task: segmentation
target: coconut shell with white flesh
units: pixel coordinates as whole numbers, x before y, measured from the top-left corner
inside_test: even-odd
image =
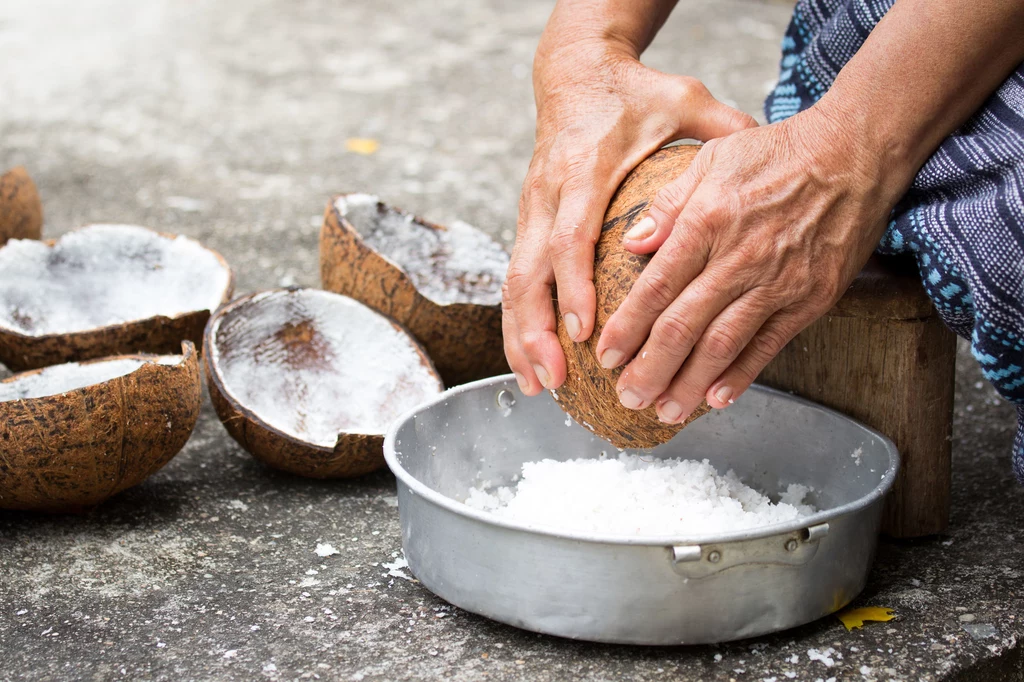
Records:
[[[383,435],[394,418],[444,389],[440,378],[422,347],[401,326],[352,298],[314,289],[281,289],[244,296],[216,311],[206,328],[204,364],[213,405],[231,436],[256,458],[273,467],[299,475],[316,478],[353,477],[383,467]]]
[[[18,166],[0,176],[0,248],[10,239],[30,239],[37,240],[41,238],[43,218],[41,201],[35,185],[25,168]]]
[[[143,227],[120,225],[94,225],[73,231],[54,241],[11,240],[0,251],[0,361],[15,371],[128,353],[175,353],[184,339],[198,346],[211,311],[229,299],[234,286],[231,269],[219,254],[186,237],[158,233]]]
[[[203,398],[198,355],[191,341],[179,345],[181,355],[132,355],[55,366],[14,375],[0,383],[0,509],[58,512],[80,512],[96,506],[116,494],[138,484],[160,469],[184,447],[196,424]]]
[[[596,358],[595,350],[604,325],[621,304],[651,258],[628,252],[622,245],[624,233],[644,216],[659,190],[686,170],[699,150],[697,145],[680,145],[662,149],[644,161],[628,175],[615,194],[606,213],[601,235],[596,245],[594,279],[597,301],[596,328],[590,339],[582,343],[572,342],[558,314],[557,333],[567,361],[567,380],[553,395],[558,403],[574,420],[622,450],[652,448],[665,443],[687,425],[711,409],[705,400],[683,423],[668,425],[659,421],[654,405],[641,410],[631,410],[621,405],[615,388],[624,365],[612,370],[603,369]]]
[[[481,231],[460,221],[444,228],[380,202],[376,196],[361,194],[343,194],[328,203],[320,239],[321,278],[324,289],[354,298],[401,323],[423,344],[448,387],[510,371],[503,350],[501,323],[501,290],[510,258],[502,246]]]

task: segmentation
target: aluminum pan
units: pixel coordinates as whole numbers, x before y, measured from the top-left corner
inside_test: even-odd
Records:
[[[889,457],[889,465],[872,491],[851,502],[819,511],[813,514],[793,521],[726,533],[679,536],[617,536],[563,531],[553,527],[527,524],[501,518],[489,513],[474,509],[429,487],[410,474],[399,461],[396,443],[399,431],[421,413],[462,394],[486,389],[497,390],[503,388],[511,391],[515,386],[514,375],[508,374],[472,382],[452,388],[405,413],[392,424],[385,437],[384,454],[389,468],[413,493],[450,512],[488,524],[513,530],[580,542],[619,545],[666,546],[737,542],[760,539],[802,530],[862,510],[880,500],[891,488],[898,472],[899,456],[893,442],[880,433],[836,411],[787,393],[755,384],[748,389],[792,404],[823,413],[856,426],[882,443]]]

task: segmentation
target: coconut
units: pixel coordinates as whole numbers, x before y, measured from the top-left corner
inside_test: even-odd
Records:
[[[21,167],[17,167],[0,176],[0,248],[10,239],[40,239],[43,218],[41,202],[35,185],[25,169]]]
[[[320,239],[321,277],[324,289],[352,297],[405,325],[424,346],[449,386],[508,372],[501,335],[501,291],[510,258],[501,245],[476,228],[458,221],[445,228],[381,203],[376,196],[345,193],[328,204]]]
[[[0,250],[0,361],[15,370],[128,353],[175,353],[184,339],[199,345],[210,312],[229,298],[234,284],[231,269],[220,255],[189,238],[158,233],[142,227],[119,225],[93,225],[67,234],[55,241],[12,240]]]
[[[121,491],[138,484],[165,465],[184,446],[197,423],[202,397],[198,355],[191,341],[180,345],[182,354],[164,356],[142,355],[121,356],[83,363],[70,363],[14,375],[0,384],[0,508],[56,512],[75,512],[89,509]]]
[[[625,232],[644,215],[660,189],[685,171],[699,150],[697,145],[678,145],[660,150],[636,167],[625,179],[613,197],[605,216],[602,233],[596,245],[594,275],[597,302],[595,331],[588,341],[581,343],[572,342],[558,314],[557,334],[566,357],[568,379],[553,394],[558,403],[574,420],[619,448],[653,448],[668,441],[684,427],[711,409],[705,400],[683,423],[670,425],[660,422],[653,404],[642,410],[627,409],[619,402],[616,385],[624,365],[612,370],[603,369],[597,360],[595,351],[601,330],[621,304],[651,257],[635,255],[624,249],[622,243]]]
[[[383,435],[392,421],[405,411],[444,390],[442,382],[424,350],[402,326],[349,297],[312,289],[281,289],[241,297],[217,311],[206,328],[204,364],[211,397],[216,410],[231,436],[256,458],[273,467],[304,476],[320,478],[357,476],[383,467]]]

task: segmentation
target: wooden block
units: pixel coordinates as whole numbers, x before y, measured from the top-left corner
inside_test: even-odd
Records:
[[[913,269],[903,263],[874,258],[840,302],[826,315],[797,336],[761,374],[759,382],[789,391],[842,412],[878,430],[894,441],[902,458],[902,468],[886,506],[882,532],[898,538],[918,537],[943,532],[948,526],[950,498],[950,461],[956,338],[936,314]]]

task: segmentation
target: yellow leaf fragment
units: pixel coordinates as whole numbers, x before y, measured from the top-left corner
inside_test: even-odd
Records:
[[[892,620],[895,616],[894,612],[891,608],[869,606],[851,609],[848,609],[836,615],[849,632],[853,629],[863,627],[866,621],[883,622],[887,622]]]
[[[346,150],[352,152],[363,155],[373,155],[379,148],[379,142],[371,138],[348,138],[346,141]]]

